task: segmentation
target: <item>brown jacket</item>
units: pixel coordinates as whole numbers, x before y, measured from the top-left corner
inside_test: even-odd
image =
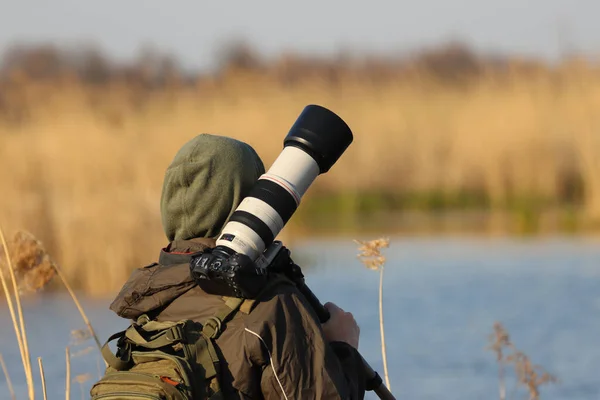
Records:
[[[225,361],[222,369],[223,389],[227,398],[253,399],[360,399],[364,397],[364,378],[358,352],[345,343],[327,343],[324,339],[321,327],[315,314],[298,290],[292,285],[281,284],[277,286],[263,296],[249,314],[239,311],[226,324],[216,343]],[[158,263],[135,271],[112,304],[110,308],[123,318],[135,319],[142,314],[148,314],[161,321],[176,321],[188,319],[203,323],[223,305],[222,297],[206,294],[190,279],[189,262],[192,254],[214,245],[214,241],[206,239],[196,239],[189,241],[176,241],[161,251]]]

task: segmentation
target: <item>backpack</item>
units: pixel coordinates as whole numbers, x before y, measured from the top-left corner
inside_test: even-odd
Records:
[[[222,400],[219,357],[213,342],[221,332],[224,323],[241,308],[245,312],[249,313],[255,301],[223,296],[224,305],[203,324],[188,320],[176,322],[159,322],[151,319],[146,315],[142,315],[125,330],[112,335],[102,348],[102,355],[108,365],[104,376],[91,387],[91,400],[120,400],[124,399],[151,400],[180,400],[199,399]],[[108,344],[117,339],[117,351],[114,355]]]

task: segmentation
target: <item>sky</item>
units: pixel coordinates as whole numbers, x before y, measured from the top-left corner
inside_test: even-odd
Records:
[[[291,2],[283,0],[191,0],[0,0],[0,53],[15,42],[51,42],[72,46],[82,43],[94,43],[109,55],[121,60],[136,58],[143,46],[151,46],[176,56],[184,66],[194,68],[209,68],[214,65],[218,49],[231,39],[245,39],[266,57],[275,57],[283,51],[296,51],[324,55],[348,49],[355,53],[401,54],[453,40],[459,40],[480,51],[499,52],[541,57],[552,60],[573,51],[594,56],[600,54],[600,0],[447,0],[347,1],[307,0]]]

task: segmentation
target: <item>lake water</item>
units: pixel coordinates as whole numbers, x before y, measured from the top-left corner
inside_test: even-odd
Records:
[[[542,400],[600,400],[600,241],[592,239],[572,239],[558,238],[541,240],[393,239],[390,249],[385,250],[388,260],[384,276],[384,307],[387,348],[392,391],[401,399],[487,400],[498,398],[497,369],[494,354],[486,349],[494,321],[501,321],[508,330],[515,345],[560,379],[559,383],[542,388]],[[311,265],[306,271],[308,283],[323,302],[332,301],[353,312],[361,327],[361,353],[382,374],[378,313],[378,273],[364,268],[356,258],[356,247],[350,240],[326,240],[294,247],[295,258]],[[75,308],[67,297],[54,295],[27,300],[25,310],[29,340],[37,378],[37,356],[43,356],[50,399],[64,399],[64,348],[71,343],[74,355],[72,363],[73,376],[87,374],[97,380],[100,361],[95,350],[85,353],[91,342],[75,346],[69,332],[84,326]],[[0,346],[20,398],[25,398],[25,387],[20,359],[8,312],[4,304],[0,309]],[[107,308],[109,300],[86,300],[84,306],[103,340],[111,333],[125,327],[125,322],[113,316]],[[80,399],[82,389],[86,396],[92,381],[72,384],[72,399]],[[9,398],[4,378],[0,377],[0,399]],[[519,390],[513,399],[526,399],[525,391]],[[514,382],[510,371],[507,387],[511,393]]]

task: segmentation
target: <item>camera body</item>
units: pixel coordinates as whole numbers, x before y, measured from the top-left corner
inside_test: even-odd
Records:
[[[205,292],[209,293],[224,296],[252,299],[256,297],[266,285],[271,273],[284,273],[291,278],[294,268],[289,268],[293,263],[288,249],[284,247],[280,241],[274,241],[255,263],[248,255],[221,248],[209,249],[200,254],[193,256],[190,265],[192,277]]]
[[[201,254],[192,258],[191,263],[191,274],[194,279],[205,292],[225,296],[247,298],[254,298],[266,283],[267,279],[266,270],[259,269],[247,255],[239,253],[228,254],[222,251],[210,249],[205,251]]]

